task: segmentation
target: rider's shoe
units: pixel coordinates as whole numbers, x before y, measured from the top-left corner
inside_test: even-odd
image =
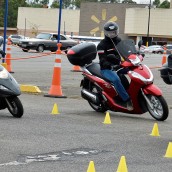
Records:
[[[120,105],[121,106],[126,108],[127,107],[127,103],[122,100],[123,99],[115,99],[116,104]]]
[[[129,100],[125,103],[127,104],[127,108],[129,111],[133,110],[133,105],[131,100]]]
[[[129,111],[133,110],[133,106],[131,100],[123,101],[119,99],[116,99],[115,102],[119,105],[123,107],[128,109]]]

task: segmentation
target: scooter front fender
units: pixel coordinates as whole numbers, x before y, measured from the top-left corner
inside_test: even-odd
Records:
[[[162,92],[156,85],[152,84],[150,85],[148,85],[142,89],[144,93],[145,94],[149,94],[157,96],[161,96],[162,94]]]

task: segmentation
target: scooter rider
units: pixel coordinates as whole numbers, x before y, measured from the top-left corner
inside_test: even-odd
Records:
[[[122,39],[118,36],[119,30],[119,26],[114,22],[106,22],[104,26],[104,34],[105,36],[103,40],[101,40],[97,47],[97,51],[99,58],[100,66],[101,70],[101,74],[113,84],[119,96],[122,100],[118,99],[115,100],[116,103],[127,108],[128,110],[132,110],[133,108],[132,103],[128,94],[122,84],[120,79],[117,74],[116,71],[112,70],[112,66],[117,65],[119,65],[121,62],[120,56],[116,50],[114,45],[117,45],[121,40]]]

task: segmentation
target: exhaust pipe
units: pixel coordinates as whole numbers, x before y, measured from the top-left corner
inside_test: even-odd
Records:
[[[98,98],[98,94],[94,93],[91,92],[85,89],[82,89],[81,92],[81,96],[88,101],[96,105],[99,105],[100,103],[100,99]]]

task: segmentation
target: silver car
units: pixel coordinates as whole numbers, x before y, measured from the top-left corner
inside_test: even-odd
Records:
[[[18,45],[21,39],[24,39],[24,36],[20,35],[11,35],[7,38],[11,38],[11,43],[13,44],[17,44]]]
[[[52,51],[52,52],[57,50],[57,43],[58,35],[55,33],[41,33],[37,35],[36,38],[31,38],[26,40],[22,39],[19,44],[19,45],[22,49],[24,52],[28,52],[30,50],[36,50],[38,52],[43,52],[44,50],[48,50]],[[60,34],[60,42],[62,45],[61,50],[65,50],[65,52],[70,48],[78,43],[78,42],[72,39],[65,35]]]
[[[163,54],[164,50],[162,46],[158,45],[152,45],[144,49],[144,53],[152,53],[157,54],[155,53],[159,54]]]

